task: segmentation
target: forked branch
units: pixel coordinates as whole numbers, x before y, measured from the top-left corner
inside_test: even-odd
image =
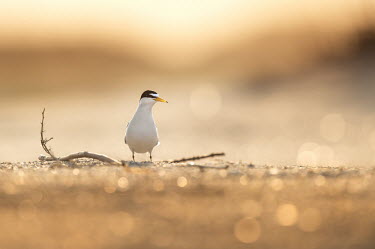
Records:
[[[40,139],[41,145],[44,150],[52,159],[57,160],[57,159],[54,155],[52,151],[52,148],[47,146],[47,143],[51,141],[53,138],[54,137],[46,138],[44,136],[45,131],[44,128],[45,110],[45,107],[42,112],[41,128],[40,133]]]
[[[45,134],[44,126],[45,114],[45,107],[42,112],[41,128],[40,133],[40,137],[41,145],[44,150],[49,156],[49,157],[43,155],[39,156],[39,160],[44,161],[69,161],[74,159],[83,158],[89,158],[98,160],[106,163],[115,164],[121,164],[120,162],[107,156],[100,154],[93,153],[85,151],[83,152],[74,153],[60,158],[56,157],[52,151],[52,148],[47,146],[48,142],[50,142],[53,138],[54,137],[49,138],[45,138],[44,134]]]

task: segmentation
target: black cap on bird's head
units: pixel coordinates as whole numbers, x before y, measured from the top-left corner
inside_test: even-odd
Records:
[[[140,99],[146,98],[150,98],[154,100],[159,102],[163,102],[168,103],[167,101],[159,97],[159,94],[154,91],[150,90],[147,90],[143,92]]]
[[[143,92],[141,96],[141,100],[143,98],[149,97],[147,98],[154,98],[158,96],[158,95],[159,94],[154,91],[150,90],[147,90]]]

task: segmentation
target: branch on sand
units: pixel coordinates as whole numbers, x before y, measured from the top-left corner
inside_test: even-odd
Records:
[[[42,112],[41,128],[40,133],[40,139],[41,145],[45,152],[54,160],[58,159],[53,155],[52,148],[47,146],[48,142],[50,142],[53,138],[54,137],[49,138],[45,138],[44,135],[45,132],[44,127],[45,111],[45,107]]]
[[[173,163],[177,163],[191,161],[199,160],[209,158],[221,156],[225,156],[225,153],[223,152],[219,152],[221,153],[212,153],[207,155],[197,156],[186,158],[179,159],[168,161],[165,162]]]
[[[113,164],[117,164],[121,165],[121,162],[120,162],[105,155],[93,153],[85,151],[81,152],[70,154],[66,156],[58,158],[55,157],[55,158],[43,156],[44,155],[39,156],[39,160],[44,161],[69,161],[74,159],[85,158],[89,158],[98,160],[106,163]]]
[[[44,150],[49,156],[40,155],[38,159],[42,161],[69,161],[74,159],[85,158],[89,158],[98,160],[102,162],[117,165],[123,165],[123,163],[115,159],[109,157],[105,155],[89,152],[85,151],[71,154],[63,157],[56,157],[52,151],[52,148],[47,146],[48,142],[50,142],[54,137],[49,138],[45,138],[44,122],[45,118],[45,107],[42,112],[41,128],[40,133],[40,139],[41,145]],[[175,160],[166,161],[164,162],[171,163],[177,163],[191,161],[198,160],[220,156],[224,156],[226,153],[212,153],[208,155],[198,156],[188,158],[184,158]],[[200,165],[190,165],[184,165],[189,166],[203,168],[219,168],[217,167],[206,166]]]
[[[111,164],[115,164],[122,165],[120,164],[122,163],[115,159],[113,159],[105,155],[88,152],[87,151],[75,153],[62,157],[56,157],[52,151],[52,148],[47,146],[48,142],[50,142],[53,138],[54,137],[49,138],[45,138],[44,122],[45,118],[45,107],[42,112],[41,128],[40,133],[40,139],[41,145],[44,150],[49,156],[40,155],[38,159],[42,161],[69,161],[74,159],[83,158],[89,158],[98,160],[107,163]]]

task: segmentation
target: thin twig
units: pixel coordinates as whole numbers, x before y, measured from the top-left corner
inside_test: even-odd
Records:
[[[225,156],[225,153],[223,152],[219,153],[213,153],[206,155],[192,157],[188,158],[184,158],[170,161],[166,161],[166,162],[173,163],[177,163],[189,161],[199,160],[209,158],[220,156]]]
[[[44,134],[45,132],[44,127],[45,111],[45,107],[42,112],[41,128],[40,133],[40,139],[41,145],[44,150],[48,155],[55,160],[57,159],[53,153],[52,150],[52,148],[47,146],[47,143],[53,139],[53,137],[49,138],[44,138]]]

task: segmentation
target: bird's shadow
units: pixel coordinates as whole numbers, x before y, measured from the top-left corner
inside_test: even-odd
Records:
[[[121,162],[123,166],[132,167],[139,167],[150,166],[154,165],[154,163],[149,161],[138,162],[132,161],[126,161],[122,160]]]

